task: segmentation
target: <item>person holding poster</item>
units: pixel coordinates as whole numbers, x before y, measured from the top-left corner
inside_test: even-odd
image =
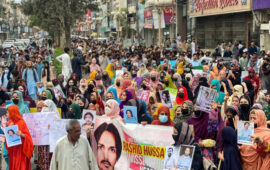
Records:
[[[150,124],[155,125],[170,126],[174,126],[174,124],[173,122],[170,118],[170,111],[168,107],[166,106],[161,106],[160,108],[159,106],[158,113],[158,120],[155,120]]]
[[[203,170],[203,161],[201,150],[199,146],[200,145],[196,143],[188,124],[184,122],[181,122],[174,125],[173,133],[172,137],[174,141],[175,141],[174,146],[178,147],[182,145],[191,145],[195,147],[195,149],[192,163],[191,168],[195,170]],[[180,161],[177,162],[180,163]]]
[[[115,100],[111,99],[107,101],[105,107],[105,114],[104,116],[108,117],[113,119],[113,118],[118,120],[123,121],[122,117],[120,115],[120,110],[118,102]]]
[[[265,114],[262,110],[254,110],[250,113],[249,117],[250,121],[254,122],[254,128],[255,126],[254,133],[254,142],[252,146],[246,145],[244,145],[240,146],[240,152],[242,160],[242,166],[243,170],[263,170],[270,169],[270,153],[269,155],[270,147],[270,129],[267,128],[267,120]]]
[[[80,123],[78,120],[74,119],[73,120],[69,120],[66,125],[66,130],[68,134],[63,137],[56,142],[55,148],[53,154],[53,155],[50,166],[50,170],[76,170],[74,169],[83,170],[96,170],[97,166],[94,155],[88,141],[85,137],[81,135],[81,128]]]
[[[26,124],[21,115],[19,109],[16,105],[8,106],[8,110],[7,115],[9,119],[10,120],[8,124],[9,126],[16,125],[17,125],[19,130],[18,130],[16,134],[21,137],[22,141],[22,144],[17,146],[9,147],[6,146],[8,151],[9,157],[9,170],[19,170],[17,169],[24,170],[31,170],[31,162],[30,162],[33,152],[33,142],[29,131]]]

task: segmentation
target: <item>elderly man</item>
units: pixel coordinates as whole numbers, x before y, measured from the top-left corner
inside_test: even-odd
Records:
[[[50,167],[50,170],[94,170],[98,169],[97,166],[92,150],[89,144],[87,139],[85,137],[81,136],[81,128],[80,123],[76,120],[71,120],[67,123],[66,128],[66,130],[68,134],[57,141],[53,155]]]

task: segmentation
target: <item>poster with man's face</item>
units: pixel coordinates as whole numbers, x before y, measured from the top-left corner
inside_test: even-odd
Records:
[[[195,146],[189,145],[180,145],[179,158],[177,164],[177,168],[180,169],[187,170],[191,170],[192,162],[195,150]]]
[[[92,110],[83,109],[85,110],[83,110],[82,123],[83,123],[82,126],[85,130],[88,129],[94,129],[94,125],[96,117],[96,111]]]
[[[177,162],[179,158],[179,147],[169,146],[166,149],[166,153],[164,161],[164,170],[168,170],[173,169],[177,166]]]

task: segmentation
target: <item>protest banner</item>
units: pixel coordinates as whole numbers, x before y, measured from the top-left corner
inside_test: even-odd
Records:
[[[66,128],[66,126],[67,122],[71,119],[55,119],[57,120],[52,120],[54,121],[50,124],[49,133],[49,138],[50,152],[53,152],[55,147],[56,142],[61,138],[67,135]],[[82,127],[82,135],[86,136],[86,133],[84,129]],[[82,126],[82,122],[80,119],[79,121]]]
[[[33,142],[33,144],[37,146],[42,145],[49,145],[49,125],[54,121],[52,120],[57,119],[57,117],[56,113],[49,113],[43,112],[45,113],[40,112],[40,113],[23,114],[23,118],[24,119],[26,123],[32,138]]]
[[[172,127],[160,126],[144,126],[136,124],[125,124],[115,119],[106,118],[102,117],[97,117],[95,124],[95,128],[91,135],[92,144],[92,148],[94,153],[96,157],[97,163],[99,168],[109,165],[110,166],[106,168],[117,170],[125,170],[130,169],[143,170],[147,169],[152,170],[163,170],[166,147],[171,145],[175,142],[172,137],[173,129]],[[102,152],[111,152],[111,148],[115,148],[115,151],[109,155]]]
[[[12,126],[6,127],[4,130],[6,140],[8,148],[9,147],[16,146],[22,144],[21,137],[15,134],[18,132],[18,125],[14,125]]]
[[[85,109],[83,110],[82,123],[82,128],[86,129],[84,130],[88,129],[92,129],[94,128],[94,124],[96,117],[96,111],[92,110]]]
[[[137,107],[133,106],[124,106],[124,119],[125,123],[129,123],[138,124],[137,113]]]
[[[253,145],[253,139],[249,136],[253,136],[254,134],[254,122],[246,121],[237,121],[237,132],[238,144]]]
[[[208,113],[210,113],[212,109],[212,104],[217,94],[217,91],[214,89],[202,86],[200,86],[200,88],[198,96],[196,102],[195,108],[199,110],[204,111]]]

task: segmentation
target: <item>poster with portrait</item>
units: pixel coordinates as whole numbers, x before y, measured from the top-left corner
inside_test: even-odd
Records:
[[[59,101],[59,96],[62,95],[63,97],[64,98],[65,98],[65,94],[63,92],[61,87],[59,86],[61,85],[57,85],[54,87],[54,91],[56,99]]]
[[[125,123],[129,123],[138,124],[137,113],[137,107],[133,106],[124,106],[124,119]]]
[[[212,104],[214,100],[217,95],[217,91],[214,89],[202,86],[200,86],[199,93],[196,101],[195,108],[198,110],[204,111],[205,112],[210,113],[212,109]]]
[[[92,149],[95,155],[96,159],[99,169],[112,169],[117,170],[136,169],[163,170],[166,147],[172,145],[174,142],[172,137],[173,129],[172,127],[152,126],[148,125],[144,126],[137,124],[126,124],[118,120],[99,116],[97,116],[94,129],[91,134],[91,139]],[[108,154],[103,154],[106,152]]]
[[[0,107],[0,118],[1,128],[3,132],[4,130],[4,128],[8,126],[7,110],[6,108]]]
[[[166,152],[164,162],[164,170],[170,170],[175,168],[176,166],[177,168],[177,164],[179,157],[179,147],[171,146],[167,146],[166,148]]]
[[[182,170],[191,170],[192,162],[195,150],[195,146],[189,145],[180,145],[179,154],[179,158],[177,162],[177,169]]]
[[[140,99],[147,103],[149,102],[150,91],[148,90],[142,90],[141,94],[140,95]]]
[[[254,134],[254,122],[246,121],[237,121],[237,134],[238,144],[253,145],[253,139],[249,136],[253,136]]]
[[[169,91],[168,90],[164,90],[159,92],[160,93],[160,97],[163,105],[168,106],[166,107],[172,108],[172,103]]]
[[[172,101],[176,101],[177,91],[177,89],[167,88],[164,90],[168,90],[170,94],[171,100]]]
[[[15,134],[18,132],[18,127],[17,125],[13,125],[13,126],[6,127],[4,130],[5,135],[7,143],[8,148],[9,147],[16,146],[22,144],[21,137]]]
[[[82,123],[82,128],[86,129],[84,130],[90,129],[94,129],[94,125],[96,117],[96,111],[92,110],[85,109],[83,110]]]

